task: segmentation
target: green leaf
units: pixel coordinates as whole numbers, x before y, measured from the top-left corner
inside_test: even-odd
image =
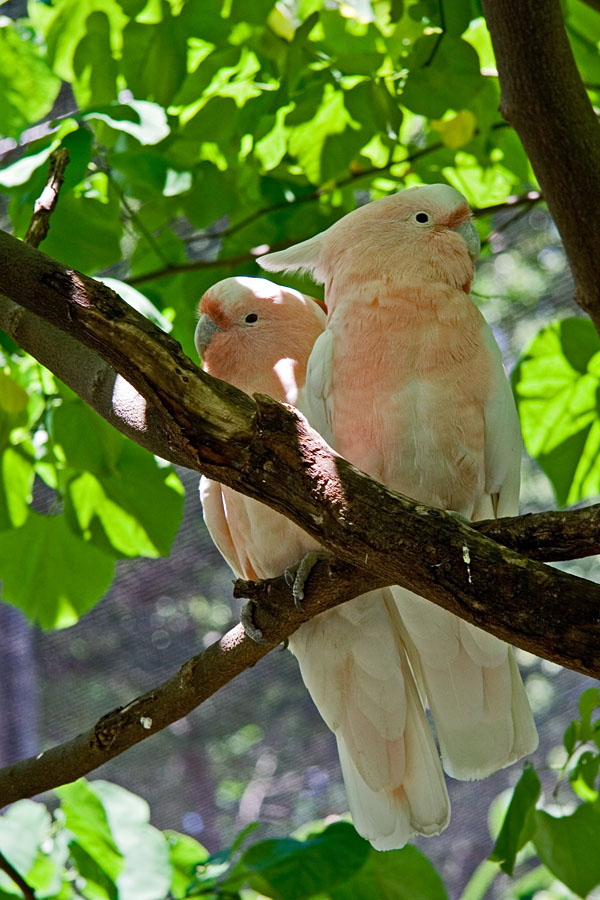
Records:
[[[164,832],[170,851],[170,859],[173,873],[170,891],[175,900],[183,900],[187,896],[188,890],[194,879],[196,868],[206,862],[209,856],[208,851],[199,843],[189,836],[172,831]]]
[[[24,388],[11,378],[7,373],[0,371],[0,410],[9,414],[15,415],[25,410],[28,403],[28,395]]]
[[[189,220],[195,227],[200,229],[208,227],[224,215],[235,212],[238,198],[233,180],[230,173],[221,171],[209,162],[203,162],[197,167],[194,177],[194,182],[191,190],[182,200],[183,209]]]
[[[575,768],[570,774],[569,778],[571,786],[574,791],[580,798],[586,802],[593,802],[597,800],[599,795],[595,785],[596,780],[600,767],[600,755],[594,752],[586,751],[579,756]]]
[[[186,76],[187,37],[177,18],[171,17],[168,2],[161,5],[166,16],[162,22],[151,24],[131,21],[123,31],[123,55],[121,64],[129,87],[136,97],[155,101],[162,106],[167,106],[172,100]]]
[[[34,469],[32,460],[18,447],[7,446],[0,454],[0,531],[9,528],[18,528],[23,525],[27,518],[31,501],[34,476]]]
[[[53,440],[62,446],[69,467],[77,470],[88,471],[99,477],[109,476],[116,471],[119,458],[126,439],[78,397],[69,391],[67,399],[59,406],[53,410],[51,431]]]
[[[83,850],[89,855],[112,882],[116,881],[124,866],[123,855],[117,847],[113,836],[105,808],[93,785],[82,779],[75,782],[56,788],[55,793],[59,796],[61,808],[65,816],[65,824]]]
[[[170,130],[165,111],[160,105],[144,100],[131,100],[124,104],[113,104],[82,113],[81,118],[85,121],[97,119],[104,122],[118,132],[123,132],[135,138],[140,144],[147,145],[157,144],[170,134]]]
[[[85,896],[91,900],[118,900],[118,893],[116,883],[102,867],[100,863],[87,852],[82,845],[75,840],[71,840],[69,847],[69,853],[78,873],[85,881]]]
[[[600,689],[596,688],[589,688],[581,694],[579,701],[579,708],[581,720],[581,740],[586,741],[590,740],[593,732],[591,718],[594,711],[600,707]]]
[[[440,40],[440,34],[420,38],[416,43],[412,61],[406,61],[410,67],[409,74],[400,99],[403,105],[416,113],[433,118],[441,118],[448,109],[458,110],[469,107],[473,99],[482,88],[485,80],[481,75],[478,54],[468,42],[455,37],[445,36]],[[421,65],[415,66],[417,60],[422,60]]]
[[[330,892],[331,900],[408,900],[447,900],[447,894],[440,876],[426,857],[414,846],[408,845],[402,849],[383,853],[371,849],[365,863],[360,870],[343,884],[333,888]]]
[[[60,87],[60,80],[55,76],[42,58],[30,32],[20,28],[4,17],[0,22],[0,136],[17,138],[21,131],[47,114],[51,109]]]
[[[23,610],[31,622],[37,622],[45,629],[66,627],[75,623],[81,615],[97,603],[111,584],[114,571],[114,561],[108,556],[80,538],[69,530],[63,516],[41,516],[31,511],[28,518],[21,528],[0,533],[0,577],[3,581],[3,600]]]
[[[86,21],[86,33],[77,46],[73,59],[73,68],[76,78],[74,85],[75,93],[79,106],[84,107],[94,104],[102,104],[109,103],[117,99],[117,84],[118,67],[111,48],[111,34],[110,21],[105,12],[98,10],[90,14]]]
[[[444,25],[448,34],[459,38],[469,26],[471,19],[471,0],[442,0],[442,5],[444,21]]]
[[[42,167],[57,145],[56,141],[51,143],[46,140],[29,147],[30,152],[15,162],[6,166],[0,170],[0,186],[7,188],[12,188],[19,187],[27,183],[35,172]],[[41,144],[46,144],[36,152],[31,152]]]
[[[150,810],[146,801],[116,784],[101,780],[90,783],[90,788],[99,799],[105,812],[108,825],[116,847],[124,859],[116,880],[119,900],[162,900],[168,893],[172,877],[172,870],[168,844],[161,832],[149,824]]]
[[[84,535],[102,550],[128,556],[144,555],[151,557],[168,554],[181,520],[183,505],[183,488],[171,467],[160,463],[148,452],[120,434],[80,400],[75,398],[65,402],[53,412],[53,438],[63,449],[69,468],[82,473],[69,481],[66,511],[75,518]],[[126,401],[127,391],[131,390],[121,378],[115,383],[114,394],[115,402]]]
[[[517,853],[531,839],[533,823],[532,815],[541,792],[541,785],[538,775],[531,766],[526,766],[515,788],[500,831],[489,859],[494,862],[500,863],[500,867],[508,874],[512,875]]]
[[[512,379],[526,449],[538,462],[551,481],[559,504],[571,504],[600,492],[600,340],[591,321],[581,318],[571,318],[553,323],[540,331],[519,362]]]
[[[592,889],[600,883],[600,854],[598,850],[598,836],[600,832],[600,809],[598,804],[584,803],[577,808],[573,814],[559,818],[555,818],[544,811],[538,810],[534,812],[535,830],[533,841],[540,859],[549,870],[571,890],[584,899]]]
[[[240,883],[240,876],[244,876],[243,881],[257,891],[282,900],[301,900],[329,891],[355,874],[364,863],[370,853],[370,845],[358,835],[349,823],[334,823],[320,833],[301,841],[290,838],[262,841],[247,849],[228,880],[223,883],[223,887],[230,887]]]
[[[579,731],[579,721],[573,720],[566,729],[563,736],[563,743],[566,750],[569,755],[573,752],[578,739]]]
[[[91,274],[118,261],[121,257],[120,240],[122,225],[118,198],[115,191],[108,184],[102,172],[92,178],[79,196],[75,196],[73,192],[62,194],[52,215],[49,233],[44,242],[44,252],[72,268]]]
[[[333,85],[327,84],[322,92],[311,93],[286,117],[286,125],[290,127],[289,138],[289,152],[296,157],[306,176],[313,184],[320,184],[346,168],[352,156],[364,142],[364,138],[353,133],[349,125],[351,118],[345,106],[344,92],[335,89]],[[332,140],[343,133],[344,137],[341,143]]]
[[[79,43],[85,39],[90,21],[92,22],[92,29],[96,27],[97,19],[91,19],[95,11],[100,11],[107,17],[110,24],[112,56],[116,55],[113,49],[120,44],[120,33],[127,20],[120,5],[114,0],[59,0],[51,5],[38,3],[32,4],[29,8],[30,20],[40,36],[45,38],[48,61],[59,78],[70,83],[77,82],[77,76],[74,70],[74,59]]]
[[[4,815],[0,816],[0,851],[23,877],[27,878],[34,864],[40,845],[49,834],[51,823],[51,817],[44,805],[30,800],[21,800],[9,807]],[[0,876],[0,890],[15,889],[14,883],[2,872]],[[21,896],[19,891],[16,896]]]

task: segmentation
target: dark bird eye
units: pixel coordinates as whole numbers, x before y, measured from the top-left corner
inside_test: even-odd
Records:
[[[417,212],[415,215],[415,221],[419,224],[427,224],[429,221],[429,215],[425,212]]]
[[[245,321],[247,324],[252,324],[258,321],[258,315],[255,313],[251,313],[247,315],[246,314]]]

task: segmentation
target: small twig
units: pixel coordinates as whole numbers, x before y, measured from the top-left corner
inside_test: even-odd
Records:
[[[509,196],[505,201],[485,207],[478,207],[472,208],[472,215],[476,218],[524,205],[533,205],[536,203],[544,201],[544,196],[538,191],[531,190],[523,194],[517,194]]]
[[[34,211],[25,236],[24,241],[36,248],[46,238],[49,228],[49,219],[57,203],[59,192],[64,180],[65,169],[69,162],[69,150],[62,146],[50,155],[48,176],[46,184],[42,193],[35,203]]]
[[[26,900],[36,900],[34,891],[24,878],[20,874],[11,864],[0,851],[0,867],[20,889],[25,899]]]
[[[481,242],[481,247],[483,247],[490,243],[493,239],[518,221],[530,212],[533,207],[539,200],[536,199],[524,201],[525,205],[516,211],[514,215],[511,216],[503,222],[499,224],[497,228],[490,232]]]
[[[425,68],[431,65],[441,45],[443,39],[446,33],[446,27],[442,0],[438,0],[438,4],[440,20],[440,25],[441,31],[438,36],[435,44],[429,57],[423,67]]]
[[[159,259],[164,263],[165,267],[170,268],[172,264],[171,262],[152,233],[146,227],[137,213],[131,206],[125,195],[121,187],[113,176],[109,168],[105,168],[104,170],[111,183],[119,195],[121,204],[127,215],[130,222],[133,222],[139,231],[144,237],[150,247]]]

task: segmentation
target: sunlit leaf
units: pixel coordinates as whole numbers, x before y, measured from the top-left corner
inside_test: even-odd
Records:
[[[0,818],[0,851],[23,878],[27,878],[34,864],[40,845],[48,835],[51,823],[50,815],[45,805],[26,799],[11,805]],[[15,885],[4,872],[0,872],[0,894],[3,889],[14,889]]]
[[[359,836],[351,825],[344,823],[335,823],[318,834],[301,841],[288,838],[263,841],[252,846],[246,851],[231,875],[231,885],[246,882],[257,891],[268,891],[267,896],[274,896],[284,900],[304,900],[319,892],[329,891],[355,874],[365,862],[370,852],[370,845]]]
[[[331,900],[352,900],[359,897],[363,900],[447,900],[447,894],[440,876],[426,857],[415,846],[407,846],[402,849],[382,853],[371,849],[367,860],[360,870],[343,884],[332,889],[330,893]]]
[[[0,135],[4,137],[18,137],[21,131],[29,125],[37,121],[50,111],[60,87],[60,80],[54,76],[28,32],[14,27],[9,19],[1,19],[0,24]]]
[[[124,866],[123,854],[116,845],[105,808],[93,785],[81,779],[74,782],[55,789],[60,801],[61,808],[65,816],[65,824],[74,837],[76,841],[104,872],[112,882],[116,881]]]
[[[71,625],[100,599],[108,588],[113,578],[114,560],[70,531],[63,516],[44,516],[31,512],[24,525],[20,528],[0,533],[0,578],[3,582],[3,600],[21,609],[31,622],[37,622],[44,628],[59,628]]]
[[[600,808],[597,804],[583,803],[570,815],[556,818],[541,810],[535,811],[535,833],[532,841],[541,860],[559,880],[580,897],[585,898],[594,887],[600,883],[600,855],[598,851],[598,836],[600,832]]]
[[[499,862],[502,870],[512,875],[517,853],[531,839],[533,831],[533,821],[532,816],[541,792],[541,785],[538,775],[531,766],[526,766],[515,788],[492,853],[489,857],[491,861]]]
[[[570,504],[600,492],[600,339],[591,321],[581,318],[572,318],[553,323],[542,329],[523,355],[513,375],[513,384],[526,449],[538,462],[551,481],[559,504]]]
[[[170,889],[175,900],[183,900],[187,896],[188,890],[194,879],[196,868],[206,862],[209,855],[207,850],[199,843],[190,836],[167,830],[165,834],[170,851],[170,859],[173,873]]]

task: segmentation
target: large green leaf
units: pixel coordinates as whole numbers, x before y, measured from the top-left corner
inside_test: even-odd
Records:
[[[358,872],[341,885],[333,888],[330,892],[331,900],[400,900],[448,900],[442,880],[432,864],[416,847],[408,845],[402,849],[382,853],[371,849],[365,863]]]
[[[541,861],[571,890],[582,898],[587,897],[590,891],[600,883],[600,804],[583,803],[570,815],[556,818],[541,810],[535,812],[535,833],[533,837],[534,844]]]
[[[0,816],[0,851],[22,877],[27,878],[35,862],[40,845],[49,834],[51,822],[51,817],[44,805],[30,800],[21,800],[8,808],[4,815]],[[22,897],[21,893],[13,882],[4,872],[0,872],[0,890]]]
[[[22,448],[9,446],[0,451],[0,531],[13,527],[17,528],[23,525],[28,515],[29,505],[31,501],[34,476],[33,460]]]
[[[53,75],[35,43],[32,34],[26,30],[16,27],[6,19],[1,19],[0,24],[0,136],[17,138],[23,129],[40,119],[50,111],[60,87],[60,80]]]
[[[278,900],[305,900],[323,892],[328,892],[351,877],[363,866],[370,852],[370,845],[358,835],[352,826],[346,823],[334,823],[321,832],[302,841],[289,838],[262,841],[249,848],[244,854],[231,876],[231,886],[245,882],[254,889]],[[223,885],[229,887],[229,881]]]
[[[170,851],[170,858],[172,869],[172,881],[170,890],[175,900],[184,900],[193,881],[197,867],[205,863],[209,855],[207,850],[199,843],[189,836],[172,831],[166,831],[165,835]]]
[[[3,600],[21,609],[31,621],[39,623],[42,628],[59,628],[71,625],[100,599],[111,584],[114,570],[114,560],[88,542],[81,539],[68,528],[64,516],[43,516],[32,511],[22,528],[0,532],[0,578],[3,582]]]
[[[551,481],[559,504],[570,504],[600,492],[600,339],[589,319],[571,318],[554,323],[542,329],[525,352],[514,372],[512,380],[526,449],[538,462]]]
[[[439,119],[449,109],[458,110],[469,107],[478,93],[483,87],[485,80],[480,73],[479,59],[476,51],[469,43],[456,37],[436,35],[420,38],[415,48],[411,69],[401,96],[402,104],[417,113]]]
[[[61,197],[52,215],[50,231],[44,242],[44,252],[72,268],[91,274],[118,261],[121,257],[120,240],[122,229],[118,197],[107,181],[104,173],[99,173],[83,186],[77,197],[72,191]]]
[[[78,525],[85,537],[105,551],[127,556],[145,555],[152,557],[167,554],[180,523],[183,506],[183,489],[171,467],[160,463],[148,452],[120,434],[76,397],[56,408],[53,419],[53,438],[63,449],[69,468],[80,472],[68,482],[67,512],[74,515]],[[119,389],[127,390],[125,382],[115,387],[115,398]]]
[[[511,876],[513,871],[517,854],[531,838],[534,828],[533,813],[541,792],[541,784],[538,776],[532,767],[526,766],[514,790],[499,834],[496,840],[490,861],[499,862],[501,869]]]
[[[77,46],[73,59],[73,69],[76,76],[76,94],[79,105],[84,107],[93,104],[105,104],[117,99],[117,85],[118,65],[111,52],[111,31],[109,18],[104,11],[96,10],[89,15],[86,22],[86,33]]]
[[[105,807],[94,786],[83,779],[70,783],[56,789],[65,818],[65,825],[73,835],[74,839],[96,863],[114,884],[124,868],[123,852],[117,846],[111,828]]]
[[[163,21],[153,24],[146,24],[132,20],[123,31],[123,54],[121,65],[129,87],[137,98],[152,100],[165,107],[170,103],[182,83],[186,73],[187,44],[186,35],[177,18],[171,17],[168,3],[163,3],[163,10],[166,14]]]
[[[149,824],[150,810],[145,800],[115,784],[103,780],[91,782],[89,788],[102,804],[114,843],[124,861],[116,879],[119,900],[162,900],[168,895],[172,874],[169,847],[162,833]]]
[[[61,79],[78,87],[78,72],[82,72],[81,65],[85,66],[85,60],[80,50],[79,58],[75,59],[80,42],[85,41],[89,28],[94,32],[98,27],[99,20],[94,14],[98,11],[104,16],[110,30],[110,44],[103,38],[102,43],[113,56],[120,48],[121,32],[127,20],[119,3],[114,0],[58,0],[51,4],[35,3],[30,5],[29,14],[37,32],[45,38],[48,60],[53,69]],[[94,64],[98,65],[98,47],[93,38],[91,43],[87,43],[87,50],[94,50]],[[101,62],[102,71],[106,74],[106,62]],[[85,93],[81,97],[85,101]]]

